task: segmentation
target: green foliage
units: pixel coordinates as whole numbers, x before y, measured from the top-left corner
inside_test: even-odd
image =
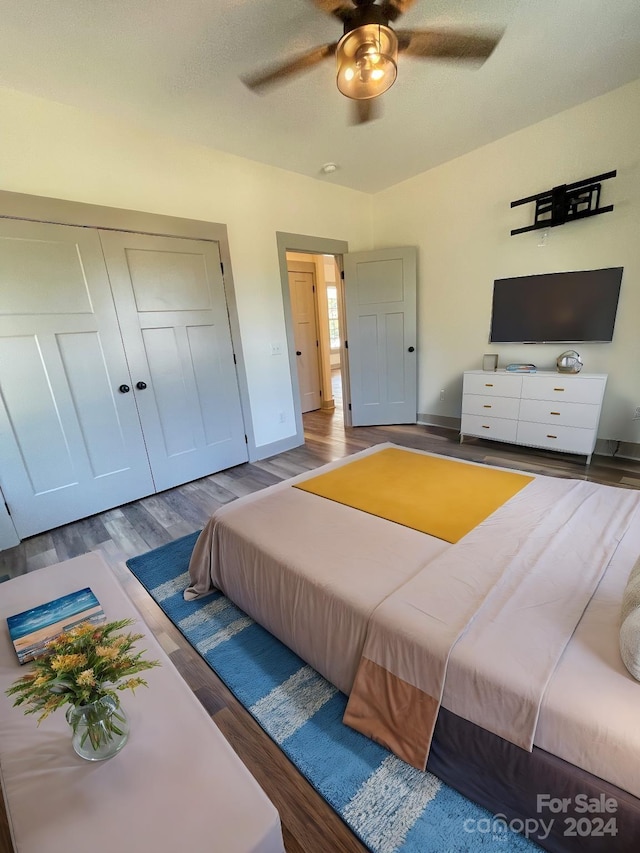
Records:
[[[123,619],[97,627],[85,622],[62,634],[48,644],[46,653],[35,660],[31,670],[6,690],[7,695],[15,697],[14,706],[24,706],[24,714],[39,714],[38,724],[54,711],[66,704],[81,706],[92,704],[104,696],[110,696],[119,706],[119,698],[116,692],[148,685],[137,673],[160,665],[159,661],[147,661],[142,658],[144,652],[133,652],[133,646],[144,635],[132,633],[116,633],[134,623],[132,619]]]

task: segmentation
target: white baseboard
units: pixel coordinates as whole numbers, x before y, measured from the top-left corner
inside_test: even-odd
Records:
[[[624,458],[634,461],[640,461],[640,444],[632,442],[627,442],[608,439],[598,439],[596,443],[595,453],[599,455]]]
[[[454,430],[459,432],[461,422],[460,418],[424,413],[418,413],[417,418],[417,423],[421,425],[430,426],[435,426]]]

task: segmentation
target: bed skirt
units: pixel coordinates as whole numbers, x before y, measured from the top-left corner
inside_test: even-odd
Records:
[[[636,853],[640,848],[640,800],[627,792],[535,746],[532,752],[524,750],[441,707],[427,766],[428,770],[449,785],[496,816],[488,825],[464,827],[470,834],[470,844],[475,833],[499,835],[504,826],[502,820],[517,830],[522,825],[529,828],[527,836],[552,853]],[[598,800],[598,811],[585,811],[585,803],[590,802],[593,809]],[[552,811],[549,805],[559,809],[560,803],[551,799],[570,801],[561,806],[561,811]]]

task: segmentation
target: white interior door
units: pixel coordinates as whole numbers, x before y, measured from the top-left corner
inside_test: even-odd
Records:
[[[248,455],[218,247],[217,243],[130,233],[101,231],[100,235],[132,378],[132,387],[137,403],[154,479],[159,491],[247,461]]]
[[[294,339],[296,350],[296,361],[302,413],[321,408],[321,384],[318,345],[318,333],[315,288],[315,274],[311,271],[293,271],[288,272],[291,299]],[[307,265],[313,269],[312,264]]]
[[[416,423],[417,418],[416,317],[416,249],[411,247],[344,254],[345,294],[352,426],[386,424]]]
[[[131,383],[97,232],[89,229],[14,220],[0,220],[0,483],[21,539],[153,492],[154,488],[133,394],[119,393],[119,386]]]

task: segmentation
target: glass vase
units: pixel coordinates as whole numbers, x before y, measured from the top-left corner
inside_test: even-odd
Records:
[[[73,730],[72,743],[74,750],[80,757],[92,761],[108,759],[117,753],[126,743],[129,733],[129,727],[126,715],[119,702],[108,694],[87,705],[71,706],[67,709],[66,717]]]

